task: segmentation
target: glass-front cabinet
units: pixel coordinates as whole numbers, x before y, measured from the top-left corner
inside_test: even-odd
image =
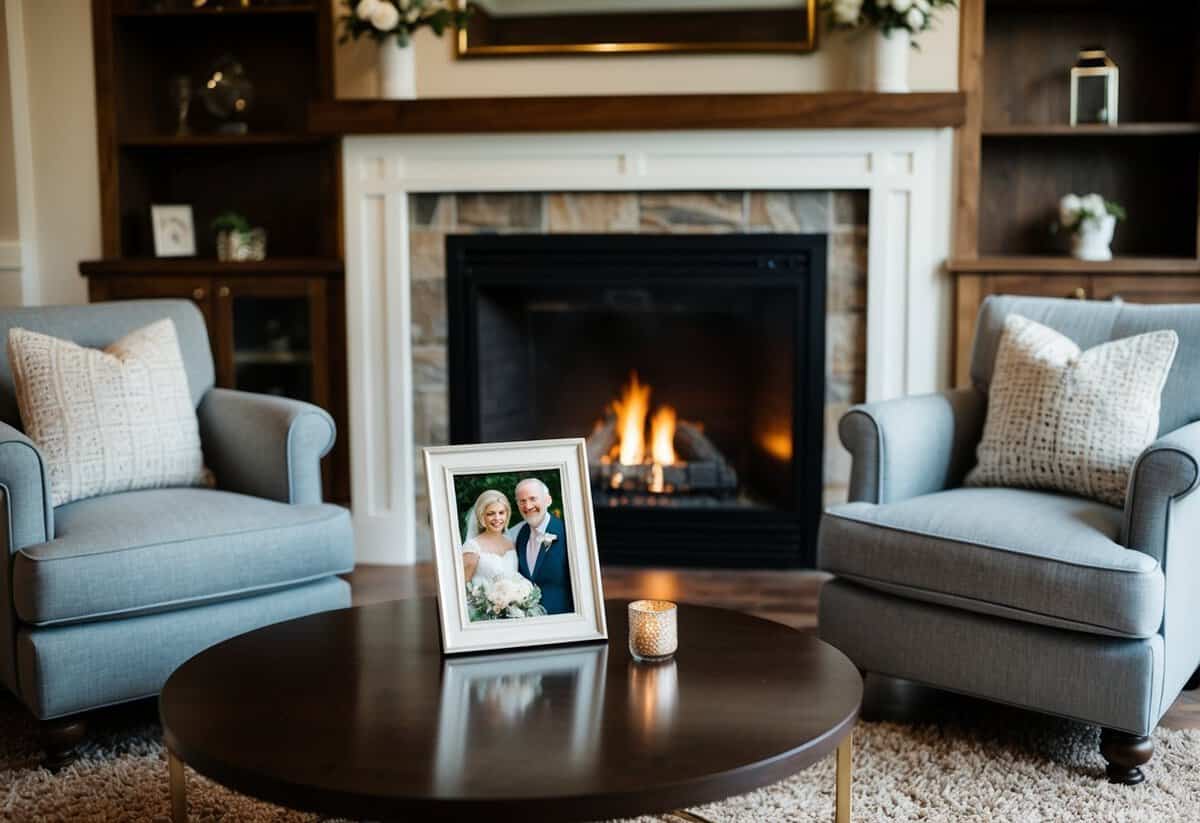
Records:
[[[326,299],[323,280],[281,278],[268,281],[238,281],[220,282],[217,287],[216,321],[219,327],[219,336],[229,349],[219,366],[218,382],[222,385],[246,391],[301,399],[329,408],[328,361],[314,353],[327,351]]]

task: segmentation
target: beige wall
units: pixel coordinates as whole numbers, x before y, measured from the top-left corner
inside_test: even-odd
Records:
[[[3,56],[0,60],[0,244],[13,243],[19,238],[17,203],[17,188],[13,150],[13,119],[11,85],[8,54],[7,24],[4,15],[0,13],[0,46],[3,50]]]
[[[5,0],[22,4],[24,43],[32,151],[37,273],[35,294],[25,296],[25,301],[46,304],[86,302],[86,283],[78,274],[78,261],[100,256],[99,188],[90,3],[85,0]]]
[[[494,58],[456,61],[449,35],[440,41],[425,29],[416,38],[418,97],[507,96],[535,95],[822,91],[866,88],[871,32],[821,32],[818,49],[811,54],[682,56],[675,55],[515,58]],[[936,28],[923,34],[910,62],[910,83],[914,91],[957,90],[958,15],[955,8],[944,12]],[[337,92],[339,97],[372,97],[377,87],[373,41],[364,38],[336,48]]]

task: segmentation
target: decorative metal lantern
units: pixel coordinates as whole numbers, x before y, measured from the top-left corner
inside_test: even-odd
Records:
[[[1085,47],[1079,51],[1077,61],[1070,71],[1070,122],[1072,126],[1083,124],[1099,124],[1116,125],[1118,121],[1118,85],[1119,69],[1102,47]]]

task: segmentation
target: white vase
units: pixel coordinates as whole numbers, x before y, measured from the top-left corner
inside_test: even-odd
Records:
[[[874,65],[874,90],[880,92],[902,93],[909,92],[908,77],[909,54],[911,49],[911,36],[907,29],[898,28],[886,33],[881,29],[875,30]]]
[[[1117,219],[1110,214],[1099,218],[1089,218],[1082,221],[1076,231],[1071,236],[1072,254],[1076,259],[1092,261],[1105,261],[1113,259],[1110,247]]]
[[[402,48],[397,46],[394,37],[388,37],[378,42],[378,62],[380,97],[384,99],[416,99],[415,54],[411,45]]]

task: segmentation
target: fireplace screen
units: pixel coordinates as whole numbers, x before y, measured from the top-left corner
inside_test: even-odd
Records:
[[[808,563],[820,494],[824,385],[824,237],[811,235],[605,236],[477,236],[448,238],[451,435],[452,442],[496,442],[564,437],[585,437],[602,558],[608,561],[740,565]]]

